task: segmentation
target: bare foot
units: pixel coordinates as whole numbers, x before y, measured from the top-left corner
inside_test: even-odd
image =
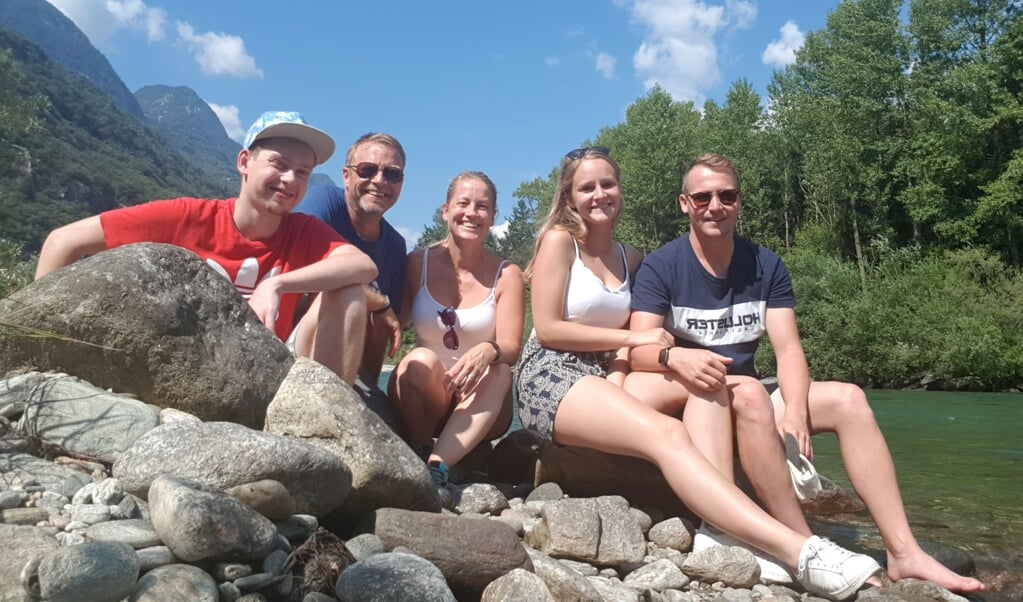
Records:
[[[912,553],[901,558],[897,558],[890,553],[888,554],[887,573],[894,582],[906,578],[915,578],[933,582],[953,592],[975,592],[985,590],[985,585],[976,579],[962,576],[949,569],[921,549],[917,549],[915,553]]]

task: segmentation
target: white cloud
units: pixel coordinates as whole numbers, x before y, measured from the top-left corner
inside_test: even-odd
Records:
[[[781,38],[771,41],[762,53],[761,58],[763,63],[781,69],[795,62],[795,52],[805,43],[805,36],[793,21],[787,21],[780,29]]]
[[[162,41],[165,37],[166,13],[161,9],[147,6],[142,0],[49,0],[51,4],[57,8],[77,25],[94,45],[107,50],[112,50],[110,40],[119,29],[126,29],[137,31],[145,31],[150,43]]]
[[[409,250],[413,249],[415,244],[421,235],[420,231],[411,228],[400,226],[395,226],[395,228],[400,235],[405,239],[406,245]]]
[[[234,105],[220,105],[207,101],[207,103],[216,115],[225,129],[229,137],[242,144],[247,129],[241,124],[238,107]]]
[[[240,78],[255,77],[262,77],[263,73],[256,64],[254,58],[247,53],[242,37],[221,33],[207,32],[198,35],[190,24],[178,21],[177,26],[179,42],[185,45],[192,53],[204,74],[216,76],[223,75]]]
[[[502,223],[491,227],[490,232],[495,238],[500,239],[504,239],[508,232],[510,225],[510,220],[506,220]]]
[[[647,29],[644,41],[634,54],[633,63],[638,75],[642,78],[647,89],[659,85],[677,100],[689,100],[700,105],[705,98],[704,92],[715,85],[721,78],[717,63],[717,44],[715,38],[719,33],[751,27],[756,17],[756,6],[747,0],[726,0],[724,4],[709,4],[700,0],[636,0],[631,6],[631,18],[634,23]]]
[[[616,62],[616,59],[610,55],[604,52],[598,52],[595,63],[595,67],[598,72],[600,72],[605,79],[613,79]]]

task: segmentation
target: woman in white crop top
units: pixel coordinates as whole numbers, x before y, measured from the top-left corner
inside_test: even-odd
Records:
[[[675,340],[665,329],[628,330],[631,276],[641,260],[637,250],[613,242],[613,229],[622,211],[618,166],[604,147],[572,150],[563,160],[551,211],[539,231],[534,258],[525,273],[531,278],[534,333],[524,346],[516,380],[520,420],[525,428],[558,444],[584,447],[646,459],[660,468],[670,486],[686,506],[720,529],[775,556],[812,592],[839,591],[842,599],[866,580],[875,565],[869,557],[850,553],[827,541],[800,534],[771,517],[711,464],[694,443],[684,422],[627,393],[621,386],[627,373],[629,348],[645,345],[674,346]],[[722,436],[718,432],[700,436]]]
[[[416,347],[399,363],[389,383],[389,396],[404,420],[408,442],[425,457],[436,485],[445,486],[448,467],[456,464],[479,443],[499,437],[509,428],[513,409],[510,398],[511,368],[519,356],[524,319],[525,292],[520,268],[485,250],[483,244],[495,219],[497,190],[488,176],[478,172],[465,172],[452,179],[441,214],[449,230],[446,239],[428,248],[411,252],[407,268],[402,323],[412,322],[416,333]]]

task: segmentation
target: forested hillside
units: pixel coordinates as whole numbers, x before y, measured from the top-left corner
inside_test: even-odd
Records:
[[[185,86],[150,85],[136,90],[135,95],[145,115],[146,121],[170,146],[191,159],[212,178],[236,189],[240,181],[235,161],[241,148],[239,143],[229,138],[223,126],[214,112],[192,89]]]
[[[186,195],[228,196],[237,192],[236,184],[214,180],[132,116],[120,111],[109,97],[84,78],[68,72],[15,32],[0,29],[0,86],[11,99],[35,99],[33,127],[0,127],[0,238],[22,244],[24,252],[36,252],[48,232],[56,226],[118,206],[136,204],[148,200]]]
[[[84,76],[111,97],[119,108],[140,120],[144,120],[144,114],[136,99],[112,67],[106,57],[93,46],[85,34],[66,16],[47,0],[3,0],[0,12],[0,27],[11,29],[41,49],[50,57],[74,74]]]

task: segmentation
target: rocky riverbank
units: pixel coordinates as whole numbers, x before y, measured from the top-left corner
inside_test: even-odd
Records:
[[[231,286],[187,252],[163,245],[137,245],[99,254],[49,276],[0,303],[0,322],[52,336],[0,336],[0,372],[17,371],[0,385],[0,600],[449,600],[810,600],[796,585],[762,584],[759,566],[749,550],[720,546],[692,551],[693,526],[657,471],[648,463],[571,448],[541,447],[524,434],[509,437],[452,473],[464,482],[451,488],[453,507],[443,508],[423,462],[335,375],[314,362],[293,359],[274,336],[261,326]],[[858,599],[962,600],[930,584],[906,580],[893,586],[861,590]],[[836,493],[818,502],[844,508],[856,501]]]

